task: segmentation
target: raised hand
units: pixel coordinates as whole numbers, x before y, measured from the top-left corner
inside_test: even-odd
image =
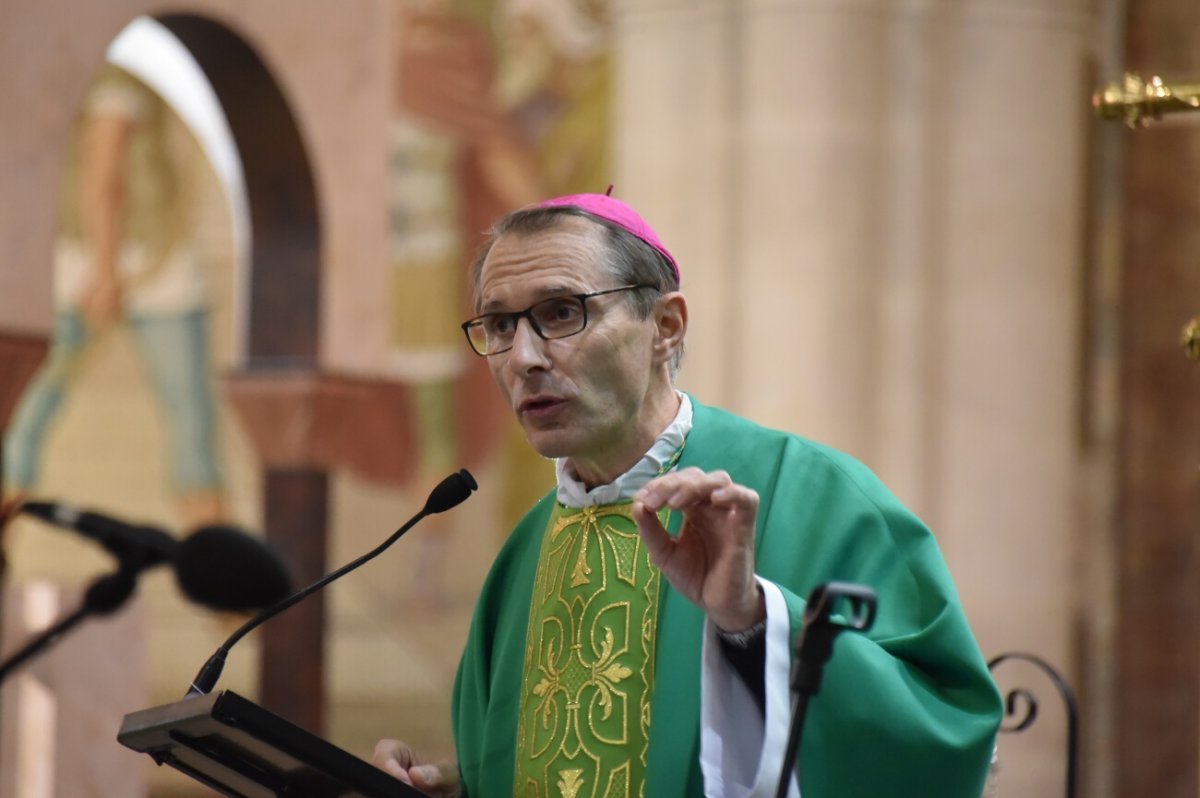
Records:
[[[720,629],[739,632],[765,618],[765,604],[754,576],[754,545],[758,495],[754,490],[734,483],[725,471],[705,472],[697,468],[688,468],[661,476],[648,483],[633,496],[633,516],[651,559],[674,589],[701,608]],[[683,521],[678,536],[671,537],[658,519],[657,513],[663,506],[682,513]]]

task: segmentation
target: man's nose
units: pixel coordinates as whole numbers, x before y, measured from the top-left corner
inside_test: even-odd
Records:
[[[510,363],[520,368],[525,369],[537,367],[543,367],[547,364],[546,349],[546,341],[536,332],[530,319],[525,317],[517,319],[510,356]]]

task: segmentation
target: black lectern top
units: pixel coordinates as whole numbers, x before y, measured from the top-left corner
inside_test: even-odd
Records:
[[[158,764],[172,767],[224,795],[239,798],[421,798],[422,794],[368,763],[227,689],[218,693],[188,698],[178,702],[132,713],[124,718],[117,740],[128,748],[150,755]]]

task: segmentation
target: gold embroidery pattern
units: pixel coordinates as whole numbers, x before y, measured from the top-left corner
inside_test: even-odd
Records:
[[[650,563],[632,518],[632,505],[625,503],[576,510],[558,506],[547,529],[536,574],[526,646],[518,730],[515,795],[531,798],[633,798],[643,793],[650,718],[660,574]]]

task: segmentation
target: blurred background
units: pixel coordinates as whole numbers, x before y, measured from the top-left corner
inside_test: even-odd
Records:
[[[985,656],[1030,651],[1060,671],[1079,697],[1079,795],[1200,796],[1200,570],[1195,535],[1200,426],[1189,423],[1200,391],[1199,345],[1185,329],[1200,309],[1200,116],[1173,112],[1146,126],[1099,118],[1092,94],[1111,82],[1112,115],[1190,110],[1200,90],[1200,7],[1183,0],[453,0],[195,0],[163,6],[138,0],[2,0],[0,14],[0,413],[5,499],[55,499],[185,535],[211,524],[236,525],[276,545],[301,584],[371,549],[416,512],[439,479],[465,465],[481,488],[464,506],[427,520],[384,556],[278,619],[234,650],[221,683],[366,759],[380,736],[402,737],[433,756],[450,756],[449,691],[476,593],[509,526],[553,483],[552,467],[529,451],[457,327],[467,315],[465,266],[491,219],[543,196],[607,189],[642,212],[679,261],[692,322],[680,385],[699,399],[843,449],[863,460],[934,528]],[[192,796],[212,793],[114,742],[125,712],[179,700],[199,665],[246,616],[210,611],[183,598],[167,568],[151,571],[122,613],[87,623],[0,688],[0,797]],[[0,655],[77,605],[82,590],[112,563],[92,542],[21,516],[0,536]],[[1000,738],[994,795],[1062,796],[1068,719],[1047,676],[1010,660],[994,672],[1002,688],[1031,687],[1042,701],[1032,729]]]

